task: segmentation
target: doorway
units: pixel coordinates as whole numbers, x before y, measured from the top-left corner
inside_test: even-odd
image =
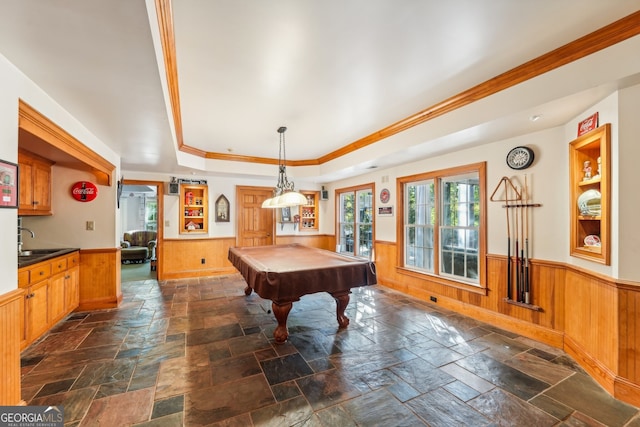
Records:
[[[124,180],[119,201],[120,220],[122,233],[121,240],[125,242],[125,237],[129,240],[141,245],[140,251],[122,249],[121,276],[121,281],[125,282],[145,280],[156,280],[160,278],[160,255],[162,251],[163,197],[163,182]],[[149,245],[148,241],[155,241],[155,245]]]

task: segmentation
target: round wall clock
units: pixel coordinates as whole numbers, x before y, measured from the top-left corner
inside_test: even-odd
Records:
[[[385,188],[386,189],[382,189],[380,193],[380,199],[381,203],[387,203],[390,199],[390,194],[389,190]]]
[[[534,159],[534,153],[530,148],[522,146],[518,146],[509,151],[506,158],[507,165],[511,168],[516,170],[525,169],[529,167],[532,163]]]

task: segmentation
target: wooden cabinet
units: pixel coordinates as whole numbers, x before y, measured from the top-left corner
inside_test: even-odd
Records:
[[[570,204],[571,216],[570,255],[608,265],[610,264],[610,151],[610,124],[606,124],[581,136],[570,143],[569,163],[570,183]]]
[[[180,220],[180,234],[204,234],[208,232],[208,186],[201,184],[188,184],[182,183],[180,186],[180,206],[179,210]]]
[[[76,309],[79,305],[79,266],[67,269],[65,280],[65,313],[67,314],[71,312]]]
[[[28,287],[25,299],[25,321],[24,328],[25,346],[34,341],[49,329],[48,314],[48,280],[44,280]]]
[[[307,197],[307,204],[303,205],[300,205],[299,209],[300,221],[300,230],[305,231],[314,230],[318,230],[319,222],[319,209],[318,211],[319,192],[305,191],[300,192]]]
[[[18,274],[18,286],[24,289],[24,304],[21,333],[21,350],[26,347],[45,333],[65,316],[78,307],[79,301],[79,252],[74,252],[66,255],[19,269]]]
[[[65,281],[66,272],[62,272],[54,275],[49,279],[47,301],[47,324],[52,325],[65,316],[65,287],[66,279]]]
[[[19,150],[18,157],[19,169],[19,215],[52,215],[51,202],[51,167],[53,163],[46,159],[24,150]]]

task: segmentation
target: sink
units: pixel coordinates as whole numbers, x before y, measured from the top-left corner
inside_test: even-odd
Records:
[[[24,250],[18,253],[18,264],[19,268],[28,266],[36,263],[54,258],[70,253],[74,251],[79,250],[79,248],[54,248],[52,249],[40,249]]]
[[[24,250],[18,253],[19,258],[25,259],[27,258],[31,258],[40,257],[57,253],[58,252],[64,250],[62,249],[35,249],[31,250]]]

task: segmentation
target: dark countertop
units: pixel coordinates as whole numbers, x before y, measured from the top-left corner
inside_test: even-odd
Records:
[[[18,268],[21,268],[33,265],[34,264],[68,254],[79,250],[79,248],[54,248],[50,249],[36,249],[30,250],[34,253],[29,256],[18,256]]]

